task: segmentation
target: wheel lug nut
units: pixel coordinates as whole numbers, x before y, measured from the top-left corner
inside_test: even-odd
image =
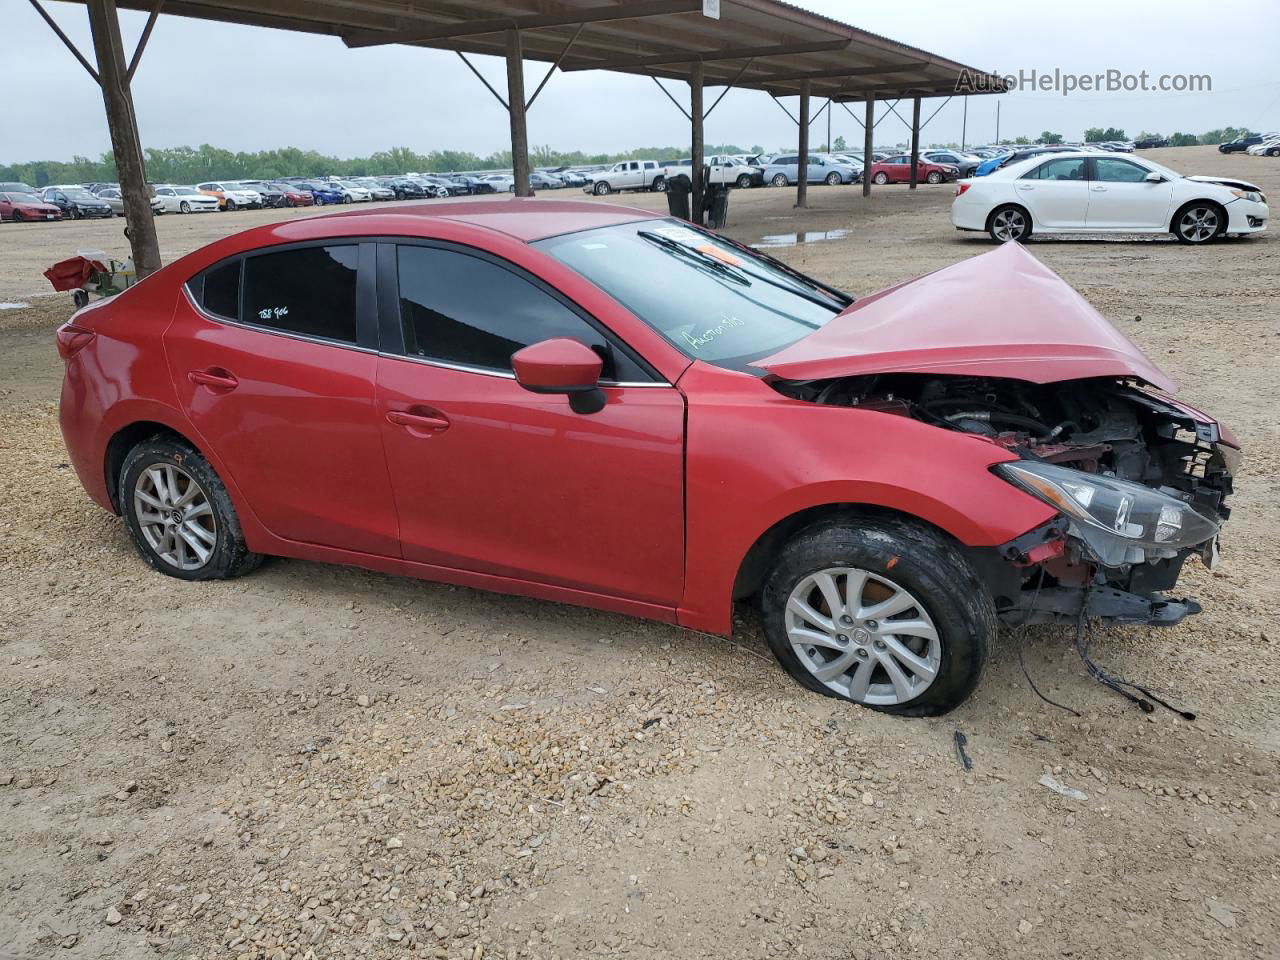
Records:
[[[840,623],[847,626],[853,624],[853,618],[847,615],[840,616]]]
[[[863,648],[859,648],[856,652],[858,658],[863,659],[867,659],[868,655],[867,651]]]
[[[876,639],[874,645],[877,650],[885,650],[885,643],[881,640]]]
[[[844,634],[840,634],[836,636],[837,642],[843,645],[847,644],[849,641],[849,637]]]
[[[865,624],[866,628],[873,630],[878,629],[878,622],[874,620],[868,620]]]

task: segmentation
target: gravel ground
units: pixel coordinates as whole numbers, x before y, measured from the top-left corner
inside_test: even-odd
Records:
[[[975,699],[942,720],[898,720],[809,695],[768,658],[755,614],[744,606],[732,641],[574,608],[294,561],[271,561],[251,578],[195,585],[153,575],[134,555],[120,523],[88,502],[67,466],[55,417],[60,372],[51,329],[70,312],[64,295],[0,314],[0,836],[0,954],[22,957],[713,957],[1279,957],[1280,720],[1275,407],[1280,398],[1280,241],[1274,236],[1192,250],[1167,242],[1033,242],[1030,247],[1182,382],[1186,398],[1222,415],[1244,439],[1248,455],[1219,571],[1190,566],[1184,582],[1206,612],[1176,628],[1107,630],[1095,640],[1096,658],[1124,675],[1152,682],[1200,716],[1145,715],[1089,681],[1060,628],[1006,634]],[[991,248],[948,226],[949,188],[880,189],[868,203],[852,188],[814,188],[811,211],[797,218],[788,191],[735,193],[729,233],[745,241],[796,230],[850,230],[849,237],[775,250],[798,267],[859,294]],[[40,293],[40,269],[79,247],[113,245],[120,221],[0,229],[0,301]],[[1192,147],[1151,153],[1187,173],[1236,173],[1280,197],[1280,166]],[[161,219],[166,257],[278,212]],[[1018,668],[1018,645],[1038,686],[1081,712],[1076,718],[1036,699]],[[1040,783],[1045,774],[1088,798],[1063,797]],[[972,770],[961,766],[955,734],[965,734]],[[661,209],[659,196],[626,200]]]

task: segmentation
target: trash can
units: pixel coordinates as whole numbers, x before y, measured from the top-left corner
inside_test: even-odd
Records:
[[[725,184],[708,185],[704,191],[703,204],[704,210],[708,213],[706,225],[712,229],[721,229],[726,225],[730,188]]]
[[[691,221],[690,204],[690,197],[692,186],[690,178],[681,174],[666,181],[666,194],[670,215],[687,221]]]

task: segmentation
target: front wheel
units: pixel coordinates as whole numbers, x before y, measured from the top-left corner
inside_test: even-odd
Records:
[[[598,181],[593,188],[593,193],[598,196],[603,196],[609,194],[611,190],[610,184],[605,181]]]
[[[225,207],[226,211],[233,212],[237,209],[237,205],[235,201],[231,199],[227,199]]]
[[[741,189],[748,189],[751,185],[751,175],[743,174],[737,178],[736,183],[737,187]]]
[[[988,231],[993,240],[999,243],[1024,241],[1030,236],[1032,228],[1029,214],[1021,208],[1013,205],[1007,205],[998,208],[993,212],[988,222]]]
[[[189,202],[185,201],[181,201],[179,209],[181,214],[188,214],[191,212],[191,208]]]
[[[944,535],[905,519],[853,517],[815,525],[800,533],[783,548],[767,578],[763,593],[763,616],[768,643],[781,664],[800,683],[813,691],[891,713],[909,716],[934,716],[948,712],[964,701],[976,687],[998,627],[991,596],[968,561]]]
[[[825,176],[825,183],[832,186],[842,184],[842,179],[839,173],[833,172]]]
[[[937,184],[943,181],[943,175],[936,171],[932,171],[927,175],[926,179],[929,184]]]
[[[873,181],[879,185],[886,185],[889,181],[889,176],[884,172],[882,171],[875,174]]]
[[[1211,242],[1225,229],[1226,221],[1225,213],[1217,205],[1205,202],[1188,204],[1175,215],[1173,222],[1173,231],[1180,242],[1193,245]]]
[[[774,187],[785,187],[789,185],[789,181],[785,174],[779,173],[774,176],[771,182]]]
[[[120,474],[119,495],[121,513],[136,548],[149,565],[169,576],[187,580],[229,579],[256,569],[263,558],[246,547],[237,516],[225,486],[205,458],[185,441],[158,435],[134,447],[126,457]]]

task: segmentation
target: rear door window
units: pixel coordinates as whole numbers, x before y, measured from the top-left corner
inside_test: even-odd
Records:
[[[305,247],[247,257],[244,265],[242,322],[290,333],[353,344],[357,342],[357,277],[360,249],[355,243]]]

